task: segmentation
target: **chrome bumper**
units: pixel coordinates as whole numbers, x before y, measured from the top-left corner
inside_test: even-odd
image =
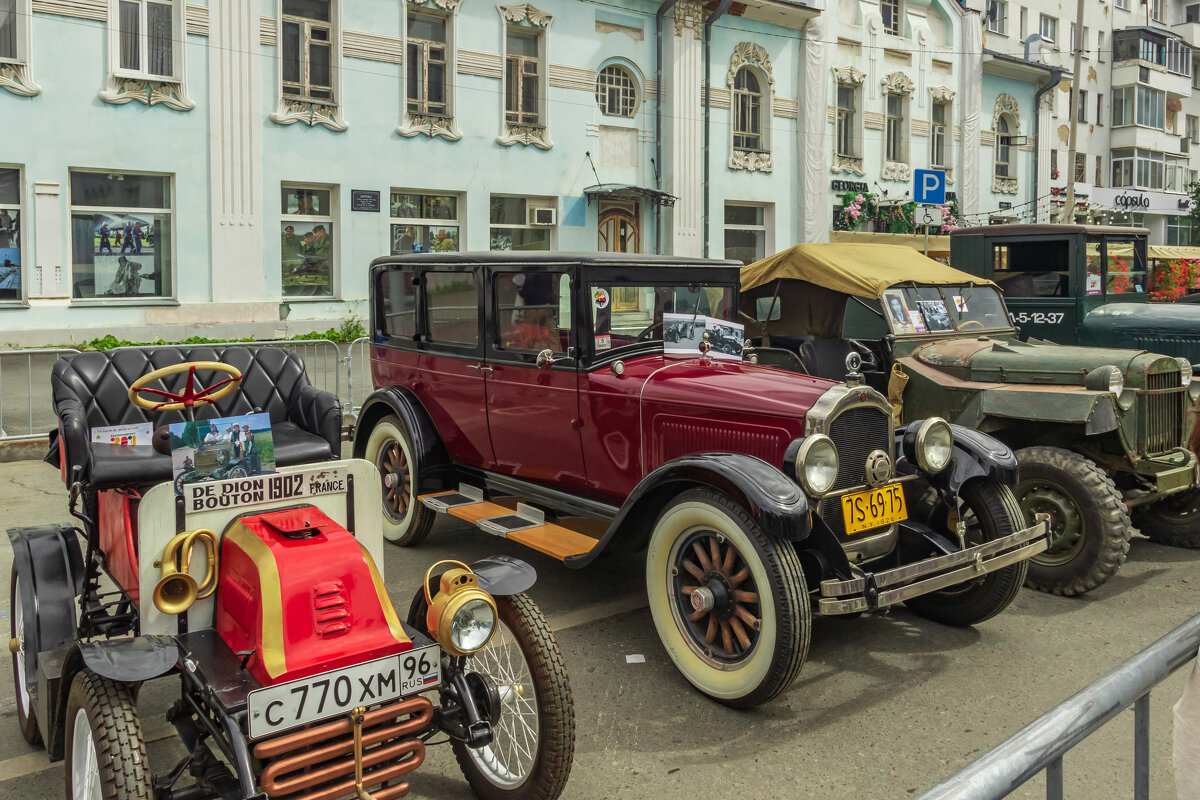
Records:
[[[824,615],[839,615],[873,610],[890,606],[918,596],[958,584],[1021,561],[1046,550],[1049,520],[1041,520],[1032,526],[1000,539],[972,547],[962,551],[881,572],[845,580],[827,580],[821,582],[818,612]]]

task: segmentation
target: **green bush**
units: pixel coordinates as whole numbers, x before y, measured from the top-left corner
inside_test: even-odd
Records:
[[[163,339],[141,342],[119,339],[110,334],[79,344],[76,349],[87,351],[98,351],[131,346],[158,346],[175,344],[192,345],[215,345],[254,340],[238,339],[217,339],[199,336],[189,337],[177,342],[170,342]],[[313,332],[289,337],[288,341],[311,340],[327,340],[340,343],[347,343],[366,336],[366,329],[361,319],[356,315],[351,315],[336,327],[331,328],[323,332]]]

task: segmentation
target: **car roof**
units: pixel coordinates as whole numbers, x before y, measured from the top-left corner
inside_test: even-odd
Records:
[[[718,272],[724,270],[739,270],[743,265],[740,261],[646,254],[622,253],[606,253],[575,251],[509,251],[446,252],[437,252],[382,256],[372,261],[372,267],[387,264],[420,265],[504,265],[512,264],[581,265],[589,267],[615,267],[627,270],[631,267],[682,267]],[[736,271],[729,280],[737,281]]]

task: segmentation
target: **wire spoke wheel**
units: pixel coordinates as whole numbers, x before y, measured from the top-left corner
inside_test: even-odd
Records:
[[[693,648],[698,655],[719,667],[735,664],[750,656],[757,645],[762,625],[758,589],[746,560],[731,540],[713,530],[697,526],[678,540],[672,551],[674,613],[678,624],[689,634]]]
[[[532,771],[536,754],[539,730],[537,702],[531,671],[511,630],[507,625],[500,623],[492,641],[485,649],[467,660],[468,669],[489,676],[497,687],[501,705],[498,721],[493,730],[494,739],[491,745],[467,751],[473,761],[498,786],[509,787],[520,785]]]
[[[25,740],[32,745],[41,745],[41,737],[28,681],[28,672],[31,666],[36,666],[36,643],[26,637],[34,632],[26,630],[27,614],[26,605],[22,596],[23,589],[14,564],[10,582],[10,647],[14,677],[14,686],[18,724]],[[32,665],[28,662],[30,658],[35,659]]]

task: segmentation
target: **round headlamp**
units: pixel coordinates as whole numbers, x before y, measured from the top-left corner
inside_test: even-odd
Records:
[[[953,447],[953,435],[949,424],[941,417],[932,417],[925,420],[917,430],[914,445],[915,456],[919,467],[923,470],[932,473],[938,473],[945,469],[950,463]]]
[[[1179,363],[1181,372],[1181,385],[1185,387],[1191,383],[1193,375],[1193,371],[1191,363],[1189,359],[1185,357],[1178,357],[1177,359]]]
[[[1085,378],[1085,388],[1094,391],[1106,391],[1119,396],[1123,390],[1125,385],[1124,376],[1119,368],[1111,365],[1099,367],[1089,372]]]
[[[425,576],[424,588],[428,609],[426,616],[427,630],[447,653],[453,656],[464,656],[482,649],[489,642],[497,627],[497,609],[494,599],[486,592],[479,588],[477,578],[467,565],[458,561],[447,560],[438,562],[429,568]],[[429,578],[434,569],[443,564],[449,564],[453,566],[438,578],[438,592],[431,598],[429,594]]]
[[[837,477],[839,466],[837,450],[832,440],[824,434],[813,434],[804,438],[795,459],[794,471],[798,481],[807,494],[817,497],[825,495],[832,489]]]

